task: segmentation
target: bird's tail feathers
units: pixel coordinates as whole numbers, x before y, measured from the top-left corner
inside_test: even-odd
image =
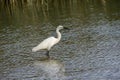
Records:
[[[36,47],[35,46],[32,50],[32,52],[34,52],[38,51],[38,48]]]

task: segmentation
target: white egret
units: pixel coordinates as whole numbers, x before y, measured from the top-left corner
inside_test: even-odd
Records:
[[[47,51],[47,53],[46,54],[48,58],[50,58],[49,51],[51,48],[53,46],[59,42],[61,38],[61,32],[60,34],[59,30],[64,29],[69,29],[65,27],[64,27],[60,25],[56,28],[56,32],[58,37],[57,38],[53,37],[50,37],[42,41],[42,42],[32,49],[32,52],[34,52],[44,49],[48,50]]]

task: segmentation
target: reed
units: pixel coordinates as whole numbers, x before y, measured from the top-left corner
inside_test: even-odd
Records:
[[[59,14],[60,9],[61,10],[64,10],[64,8],[69,8],[67,9],[74,8],[71,6],[75,6],[74,3],[77,3],[77,7],[78,5],[81,9],[82,10],[85,6],[86,8],[86,9],[90,7],[88,4],[91,4],[95,6],[98,6],[98,5],[95,4],[98,3],[103,4],[99,6],[101,6],[103,6],[104,10],[106,10],[106,5],[108,1],[109,0],[0,0],[0,10],[2,11],[6,10],[8,14],[9,13],[11,16],[14,10],[15,11],[17,9],[19,9],[23,11],[24,13],[26,6],[29,7],[35,7],[37,11],[38,10],[41,9],[41,13],[46,17],[50,14],[50,8],[54,8],[57,14]]]
[[[39,3],[43,6],[47,6],[48,9],[48,5],[51,4],[55,4],[59,3],[63,4],[68,3],[72,4],[76,2],[80,2],[81,4],[84,3],[88,3],[101,2],[104,4],[105,4],[107,0],[0,0],[0,4],[4,5],[5,6],[11,5],[9,6],[18,5],[30,5],[28,4],[32,5],[31,4],[37,5]]]

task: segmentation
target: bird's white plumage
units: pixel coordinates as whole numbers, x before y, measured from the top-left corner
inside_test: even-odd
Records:
[[[47,49],[49,51],[51,48],[53,46],[59,42],[61,38],[61,32],[60,34],[59,30],[63,29],[63,26],[59,25],[56,30],[56,32],[58,36],[57,38],[53,37],[50,37],[44,40],[38,45],[31,50],[34,52],[38,51],[42,49]]]
[[[54,37],[50,37],[48,38],[43,41],[38,45],[31,50],[34,52],[35,52],[42,49],[46,49],[50,50],[51,47],[57,43],[58,43],[58,40]]]

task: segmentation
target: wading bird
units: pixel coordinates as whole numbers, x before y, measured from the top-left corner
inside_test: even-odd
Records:
[[[34,52],[44,49],[48,50],[47,51],[47,53],[46,54],[49,59],[50,57],[49,52],[52,46],[53,46],[59,42],[61,38],[61,32],[60,34],[59,30],[64,29],[69,29],[65,27],[64,27],[60,25],[56,28],[56,32],[58,37],[57,38],[53,37],[50,37],[42,41],[42,42],[32,49],[32,52]]]

